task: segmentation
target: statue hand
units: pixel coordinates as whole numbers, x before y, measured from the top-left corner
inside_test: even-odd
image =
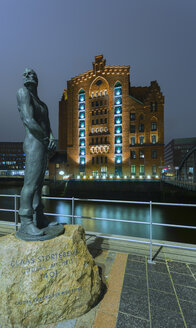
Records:
[[[48,149],[50,151],[54,151],[56,148],[56,144],[54,140],[55,139],[51,139],[49,140]]]

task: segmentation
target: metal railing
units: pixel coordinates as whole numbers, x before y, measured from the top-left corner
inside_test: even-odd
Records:
[[[196,247],[191,247],[171,244],[158,242],[153,242],[153,232],[152,230],[153,226],[169,227],[173,228],[194,229],[196,230],[196,226],[179,225],[159,223],[153,222],[152,217],[152,206],[171,206],[192,207],[196,207],[196,204],[165,203],[148,201],[149,202],[135,201],[109,200],[95,199],[86,199],[74,198],[50,197],[44,196],[41,198],[45,199],[67,201],[71,201],[71,214],[48,213],[44,213],[45,215],[52,216],[58,216],[72,219],[71,220],[71,224],[75,224],[75,219],[86,219],[104,221],[120,222],[121,223],[138,224],[149,225],[149,241],[144,240],[140,240],[128,238],[118,237],[115,235],[110,235],[110,236],[94,232],[93,233],[100,238],[110,239],[124,241],[139,243],[148,244],[150,245],[150,254],[149,263],[154,263],[153,259],[152,248],[154,246],[161,246],[182,249],[196,251]],[[128,204],[132,204],[149,205],[149,222],[142,221],[131,220],[121,220],[108,218],[98,217],[92,217],[75,215],[75,204],[77,201],[88,202],[109,203]],[[15,226],[15,232],[21,224],[18,221],[18,200],[20,197],[20,195],[10,195],[0,194],[0,197],[8,197],[13,198],[14,202],[14,209],[0,209],[0,212],[14,212],[14,223],[0,221],[0,225]]]

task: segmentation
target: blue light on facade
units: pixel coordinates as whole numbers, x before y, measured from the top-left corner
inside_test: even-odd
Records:
[[[80,130],[79,135],[79,137],[84,137],[85,135],[85,130],[83,129],[84,130]]]
[[[115,128],[115,134],[122,134],[122,126],[118,126],[116,127]]]
[[[80,164],[83,165],[85,164],[85,157],[80,157]]]
[[[119,107],[115,107],[115,114],[117,114],[117,115],[122,113],[122,107],[120,105]]]
[[[80,148],[80,155],[83,156],[85,155],[85,148]]]
[[[79,162],[81,166],[85,165],[85,119],[85,93],[83,89],[81,90],[80,90],[78,99],[79,117]],[[82,171],[84,172],[83,169]]]
[[[121,154],[122,152],[122,148],[123,147],[120,146],[116,147],[115,153],[117,154]]]
[[[117,164],[121,164],[122,162],[122,156],[116,156],[115,159],[115,163]]]
[[[85,112],[81,112],[80,114],[79,112],[79,119],[84,119],[85,117]]]
[[[121,124],[122,122],[122,116],[116,116],[115,119],[115,124]]]
[[[122,146],[120,146],[122,143],[122,87],[120,83],[118,82],[117,82],[114,88],[114,120],[115,140],[115,164],[117,164],[118,165],[118,169],[115,169],[116,172],[122,172],[122,167],[121,170],[119,166],[121,163],[122,165]]]
[[[79,123],[79,127],[82,128],[86,127],[85,126],[85,121],[80,121]]]
[[[79,110],[84,110],[85,108],[85,104],[84,103],[80,103],[79,106]]]

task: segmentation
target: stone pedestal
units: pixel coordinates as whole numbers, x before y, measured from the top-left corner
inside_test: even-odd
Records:
[[[0,326],[8,328],[33,328],[42,325],[57,322],[63,320],[76,318],[89,310],[97,300],[100,294],[101,282],[96,265],[86,246],[83,227],[77,225],[66,225],[64,234],[50,240],[33,242],[28,242],[16,239],[15,234],[13,234],[0,238]]]

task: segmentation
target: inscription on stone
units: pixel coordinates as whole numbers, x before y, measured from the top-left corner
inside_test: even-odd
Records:
[[[20,267],[21,267],[23,276],[24,275],[31,274],[40,271],[47,271],[45,272],[40,273],[40,280],[47,279],[56,278],[58,274],[58,272],[57,268],[69,265],[73,263],[73,257],[79,254],[78,248],[73,251],[69,250],[60,253],[56,253],[48,254],[44,256],[32,257],[30,258],[13,261],[10,264],[13,270],[14,269]]]

